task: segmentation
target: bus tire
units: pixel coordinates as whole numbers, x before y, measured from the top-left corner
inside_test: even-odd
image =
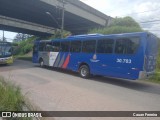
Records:
[[[43,59],[40,59],[39,62],[40,67],[44,67],[44,63]]]
[[[79,72],[79,73],[81,77],[86,79],[90,77],[90,71],[88,66],[86,65],[82,65],[81,67],[80,65]]]

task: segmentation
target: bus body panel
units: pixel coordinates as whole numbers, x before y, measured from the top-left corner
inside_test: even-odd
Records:
[[[144,56],[144,48],[140,46],[139,47],[135,54],[131,55],[117,54],[97,54],[97,62],[95,64],[96,69],[95,73],[100,74],[106,76],[121,78],[130,79],[137,79],[139,76],[139,71],[142,71],[143,69],[143,62],[144,60],[142,56]],[[143,40],[142,39],[144,38],[145,34],[137,35],[136,33],[135,35],[131,34],[132,35],[123,35],[111,37],[108,38],[116,39],[118,38],[138,36],[140,37],[140,45],[143,44]]]
[[[69,56],[68,58],[69,54],[68,52],[60,52],[56,58],[55,62],[53,66],[55,67],[62,68],[66,69],[68,65],[69,61]]]
[[[138,75],[139,71],[138,66],[134,66],[134,63],[135,65],[137,61],[136,57],[130,56],[124,56],[118,55],[120,56],[114,55],[106,55],[104,56],[106,57],[102,57],[105,55],[100,55],[101,54],[97,55],[98,60],[100,61],[95,64],[97,64],[95,70],[96,68],[96,73],[101,74],[105,76],[110,76],[119,78],[119,77],[121,78],[132,79],[130,78],[135,79],[137,78],[139,74]]]
[[[147,73],[151,73],[154,72],[154,71],[156,67],[156,62],[158,51],[158,41],[155,36],[151,35],[148,35],[147,44],[145,55],[145,70]]]
[[[158,52],[158,39],[152,34],[146,34],[146,39],[144,41],[144,47],[145,45],[144,54],[144,62],[143,71],[140,71],[139,78],[139,79],[143,79],[149,76],[150,75],[152,75],[155,71],[157,58]]]
[[[73,71],[78,71],[78,70],[80,63],[83,63],[84,61],[82,59],[83,56],[81,54],[77,53],[70,53],[70,60],[67,68]]]

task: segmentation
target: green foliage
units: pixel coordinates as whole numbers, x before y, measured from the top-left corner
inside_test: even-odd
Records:
[[[61,31],[55,31],[55,34],[49,37],[48,39],[60,39],[61,37]],[[70,35],[71,35],[71,32],[67,31],[64,30],[63,33],[63,38],[65,38]]]
[[[37,38],[35,37],[30,37],[32,38],[28,38],[27,40],[19,42],[18,45],[14,50],[14,54],[17,55],[23,55],[29,53],[31,50],[32,52],[33,45],[33,41]]]
[[[154,74],[150,79],[151,82],[160,83],[160,71],[155,72]]]
[[[109,34],[116,34],[121,33],[136,32],[141,32],[142,31],[141,28],[133,27],[119,26],[111,26],[106,28],[94,29],[89,32],[90,33],[94,33]]]
[[[156,71],[152,77],[148,79],[152,82],[159,83],[160,83],[160,40],[159,38],[159,43],[158,48],[159,46],[158,51],[157,62],[156,67]]]
[[[159,41],[159,46],[158,44],[159,48],[158,51],[157,64],[157,70],[160,71],[160,38]]]
[[[19,87],[15,87],[15,86],[9,83],[6,83],[2,77],[0,77],[0,111],[21,111],[22,109],[22,107],[24,103],[23,96],[21,94],[20,89]]]
[[[160,55],[159,53],[157,60],[157,70],[159,70],[160,72]]]
[[[25,45],[23,49],[23,53],[29,53],[32,49],[33,48],[33,44],[29,44]]]
[[[109,34],[113,34],[124,33],[135,32],[139,32],[143,31],[139,25],[135,20],[130,17],[126,17],[122,18],[117,18],[113,19],[112,23],[110,24],[111,25],[105,28],[98,28],[90,30],[89,33],[94,33]]]
[[[18,58],[19,59],[28,61],[32,61],[32,56],[22,55],[24,56],[17,56]]]
[[[25,101],[23,95],[21,93],[20,88],[14,85],[9,82],[6,82],[6,80],[4,80],[4,78],[0,76],[0,111],[23,111],[23,106],[25,105]],[[32,120],[32,118],[15,118],[15,120]],[[5,118],[5,120],[11,120],[11,118]]]
[[[16,47],[14,46],[18,46],[18,43],[13,42],[12,45],[12,46]]]
[[[129,17],[126,17],[122,18],[117,18],[113,19],[113,20],[110,26],[122,26],[125,27],[123,26],[128,27],[133,27],[140,28],[140,26],[133,18]]]

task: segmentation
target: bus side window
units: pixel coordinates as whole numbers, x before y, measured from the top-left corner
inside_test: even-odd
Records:
[[[115,53],[120,54],[134,54],[138,48],[139,47],[139,43],[140,39],[139,37],[132,37],[130,38],[120,38],[116,40]]]
[[[114,40],[113,39],[109,39],[108,38],[104,39],[98,40],[97,49],[97,53],[112,53],[113,52]]]
[[[51,42],[47,42],[46,45],[46,51],[49,52],[53,51],[52,44]]]
[[[88,41],[83,41],[82,52],[87,53],[95,53],[96,44],[96,40],[86,40]]]
[[[60,50],[60,42],[53,42],[52,46],[53,50],[53,52],[59,52]]]
[[[76,53],[81,52],[81,41],[72,41],[71,43],[70,52],[78,52]]]
[[[45,51],[45,42],[40,42],[39,47],[39,51]]]
[[[66,41],[68,42],[64,41],[62,42],[61,43],[61,52],[69,52],[70,44],[70,42]]]

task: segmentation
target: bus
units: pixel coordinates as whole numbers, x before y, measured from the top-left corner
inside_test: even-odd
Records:
[[[34,42],[33,55],[33,63],[39,63],[40,67],[48,66],[66,69],[78,72],[82,78],[87,78],[91,75],[97,75],[115,78],[119,78],[133,80],[142,79],[147,77],[154,73],[156,66],[156,60],[158,52],[158,41],[157,37],[150,33],[146,32],[137,32],[133,33],[113,34],[107,35],[99,34],[77,35],[68,37],[64,39],[48,40],[37,40]]]
[[[12,52],[13,48],[12,50],[12,44],[10,42],[6,42],[0,41],[0,64],[12,64],[13,62],[13,56]]]

